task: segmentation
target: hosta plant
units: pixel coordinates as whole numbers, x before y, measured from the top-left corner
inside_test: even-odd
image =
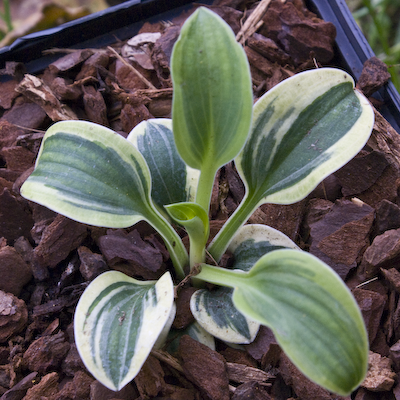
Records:
[[[152,349],[163,344],[174,318],[174,287],[190,273],[192,285],[198,287],[191,300],[191,309],[196,321],[186,332],[211,346],[215,337],[230,344],[251,343],[254,339],[261,324],[270,327],[283,350],[304,374],[321,386],[342,395],[347,395],[359,385],[366,373],[368,345],[362,316],[352,295],[340,278],[325,264],[312,255],[302,251],[286,235],[266,226],[245,224],[250,215],[263,203],[290,204],[303,199],[327,176],[348,162],[366,143],[373,125],[373,112],[367,100],[355,90],[352,78],[340,69],[324,68],[303,72],[283,81],[253,104],[252,86],[247,58],[228,25],[219,17],[205,8],[199,8],[184,24],[171,56],[171,71],[174,87],[172,119],[156,119],[145,121],[136,126],[126,139],[106,127],[83,121],[66,121],[53,124],[45,134],[34,171],[21,188],[23,196],[82,223],[113,228],[129,227],[143,219],[157,230],[169,251],[173,267],[156,281],[141,281],[115,271],[106,272],[91,282],[80,299],[75,312],[75,339],[81,357],[90,372],[109,389],[119,390],[136,376]],[[233,159],[245,187],[245,195],[240,205],[208,246],[210,198],[216,171]],[[175,229],[176,224],[182,226],[190,238],[189,255]],[[216,265],[228,249],[233,255],[233,267],[228,269]],[[208,290],[204,282],[215,283],[214,290]]]

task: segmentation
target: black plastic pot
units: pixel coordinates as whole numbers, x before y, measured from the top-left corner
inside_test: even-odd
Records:
[[[97,48],[112,44],[117,40],[124,40],[134,36],[144,21],[168,20],[189,7],[193,0],[130,0],[121,4],[55,28],[28,35],[19,39],[10,46],[0,49],[0,68],[4,67],[6,61],[20,61],[24,63],[29,73],[37,73],[60,56],[54,55],[43,56],[42,51],[46,49],[57,48]],[[337,32],[336,42],[338,58],[338,66],[344,69],[357,79],[361,73],[363,63],[374,54],[351,14],[344,0],[306,0],[307,6],[324,20],[332,22],[336,26]],[[400,134],[400,96],[391,82],[373,96],[385,103],[381,108],[381,113]],[[202,3],[211,4],[212,0],[203,0]]]
[[[314,12],[326,21],[332,22],[335,26],[337,31],[336,43],[339,60],[339,65],[348,72],[357,80],[361,73],[365,61],[375,55],[354,19],[344,0],[306,0],[307,6]],[[390,82],[373,95],[385,104],[380,108],[380,112],[400,134],[400,96],[392,82]]]
[[[76,20],[64,24],[58,27],[31,34],[18,39],[10,46],[0,49],[0,68],[4,67],[6,61],[15,61],[24,63],[29,73],[37,73],[49,64],[61,55],[53,55],[43,56],[43,50],[55,48],[97,48],[109,45],[119,40],[125,40],[135,35],[144,21],[152,21],[167,20],[180,12],[193,1],[189,0],[130,0],[121,4]],[[203,2],[211,4],[211,0]]]

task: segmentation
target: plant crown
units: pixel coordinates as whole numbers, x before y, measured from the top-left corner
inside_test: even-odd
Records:
[[[119,390],[135,377],[153,348],[164,344],[175,315],[174,286],[189,273],[193,273],[192,284],[199,288],[191,298],[191,309],[196,321],[180,334],[188,334],[214,349],[214,338],[230,343],[242,344],[254,341],[261,324],[268,326],[287,355],[304,374],[321,386],[340,395],[347,395],[359,385],[366,375],[368,351],[367,335],[360,311],[352,295],[343,282],[331,268],[309,253],[302,251],[285,234],[263,225],[244,225],[253,212],[263,203],[291,204],[304,198],[327,176],[345,164],[361,150],[368,139],[373,125],[373,111],[367,100],[355,90],[352,78],[342,70],[325,68],[303,72],[285,80],[261,97],[254,105],[249,65],[243,48],[237,43],[230,27],[219,17],[208,9],[200,7],[186,21],[174,46],[171,61],[171,73],[174,87],[172,119],[155,119],[144,121],[135,127],[126,139],[105,127],[83,121],[62,121],[51,126],[45,134],[34,171],[20,189],[23,196],[82,223],[113,228],[128,228],[143,219],[157,230],[169,251],[174,271],[164,273],[158,281],[140,281],[116,271],[108,271],[92,281],[80,299],[75,312],[75,340],[82,359],[92,375],[111,390]],[[245,197],[208,247],[210,199],[217,170],[233,160],[245,187]],[[218,263],[227,249],[234,255],[233,268],[222,268],[208,261],[207,252]],[[184,226],[190,240],[189,255],[172,223]],[[204,281],[218,285],[213,291],[205,289]]]

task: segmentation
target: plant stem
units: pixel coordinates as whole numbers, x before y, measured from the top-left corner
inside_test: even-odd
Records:
[[[196,279],[210,283],[222,286],[234,288],[240,286],[247,275],[245,271],[239,270],[231,270],[219,267],[212,266],[207,264],[201,264],[201,269],[200,273],[195,276]]]
[[[192,240],[190,240],[190,271],[192,271],[195,266],[204,262],[205,260],[206,253],[205,252],[205,246],[201,244],[200,245],[196,242]]]
[[[153,228],[160,234],[163,239],[171,258],[178,279],[183,279],[185,276],[184,268],[188,265],[188,255],[186,250],[181,239],[177,233],[166,219],[156,210],[153,208],[151,213],[152,219],[148,218],[148,221]]]
[[[252,197],[246,196],[242,202],[231,216],[226,222],[223,226],[219,232],[212,241],[207,249],[209,252],[217,262],[219,261],[229,245],[229,244],[233,237],[242,226],[246,223],[248,219],[258,206],[254,199],[259,199],[259,197],[253,195]]]
[[[205,168],[201,170],[198,183],[195,202],[204,208],[208,215],[209,210],[211,195],[215,178],[216,172],[215,170],[211,170],[211,168]]]

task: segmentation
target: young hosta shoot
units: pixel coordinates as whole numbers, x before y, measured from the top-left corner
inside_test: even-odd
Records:
[[[362,149],[373,128],[373,112],[367,100],[355,90],[352,78],[342,70],[325,68],[304,72],[285,80],[259,99],[253,107],[251,79],[246,55],[228,25],[217,15],[201,6],[188,18],[174,47],[171,60],[171,71],[174,88],[172,121],[167,119],[145,121],[135,127],[126,139],[107,128],[83,121],[56,122],[45,134],[34,171],[21,188],[21,194],[26,198],[83,223],[114,228],[128,227],[143,219],[159,232],[170,254],[174,270],[165,274],[156,282],[139,281],[115,271],[106,272],[91,282],[79,301],[75,316],[75,336],[78,350],[89,371],[111,390],[119,390],[135,377],[152,348],[160,345],[167,335],[174,317],[174,286],[190,272],[199,274],[192,278],[192,284],[201,287],[191,298],[191,309],[196,321],[186,332],[213,347],[211,335],[228,343],[249,343],[254,340],[260,325],[270,326],[282,348],[301,371],[318,384],[341,395],[348,395],[363,381],[367,367],[368,345],[366,332],[360,311],[351,293],[337,275],[324,263],[300,249],[286,236],[267,226],[253,225],[243,226],[253,211],[262,203],[290,204],[304,198],[327,176],[345,164]],[[208,251],[218,262],[227,248],[234,255],[232,269],[206,265],[210,198],[216,171],[233,159],[247,190],[243,201],[208,247]],[[189,256],[171,222],[181,225],[188,233],[190,244]],[[203,281],[218,285],[211,291],[204,288]]]

